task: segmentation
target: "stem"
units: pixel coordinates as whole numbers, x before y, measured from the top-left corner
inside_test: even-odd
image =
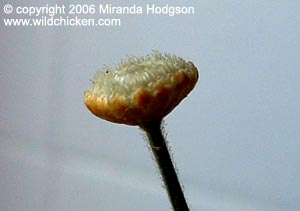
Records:
[[[146,133],[157,164],[159,169],[162,176],[163,181],[169,197],[169,199],[173,207],[174,211],[188,211],[189,209],[182,190],[174,167],[165,141],[161,131],[161,121],[152,121],[140,126]]]

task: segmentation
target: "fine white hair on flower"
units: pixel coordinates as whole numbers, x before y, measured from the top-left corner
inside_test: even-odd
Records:
[[[153,53],[143,57],[130,57],[125,61],[121,61],[113,68],[105,66],[103,69],[99,70],[92,80],[91,88],[85,92],[85,103],[92,113],[101,118],[114,122],[132,125],[137,125],[143,122],[151,120],[151,118],[161,119],[171,111],[194,87],[199,77],[197,69],[192,62],[188,62],[181,58],[170,54],[164,54],[154,51]]]
[[[117,94],[129,97],[138,89],[143,87],[150,91],[154,88],[157,83],[161,83],[167,85],[174,82],[174,78],[173,76],[175,71],[183,71],[187,74],[193,74],[192,69],[193,64],[185,62],[183,59],[174,55],[158,53],[160,52],[154,50],[153,54],[148,55],[144,57],[136,58],[138,57],[129,57],[127,61],[122,61],[118,64],[113,69],[109,67],[105,66],[102,70],[99,70],[92,80],[93,84],[90,90],[96,97],[105,98],[110,98]]]

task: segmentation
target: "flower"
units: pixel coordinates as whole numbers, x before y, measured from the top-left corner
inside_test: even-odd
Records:
[[[95,75],[93,79],[91,88],[85,91],[84,95],[87,108],[95,115],[101,118],[112,122],[130,125],[142,125],[153,120],[161,120],[175,108],[188,94],[194,87],[198,79],[198,73],[197,69],[192,62],[186,61],[176,56],[168,54],[162,54],[158,52],[153,52],[152,54],[139,58],[130,58],[125,62],[121,62],[113,69],[106,67]]]

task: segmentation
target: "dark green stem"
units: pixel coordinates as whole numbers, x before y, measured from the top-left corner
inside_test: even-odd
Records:
[[[150,146],[153,152],[159,169],[162,176],[163,181],[169,197],[169,199],[173,207],[174,211],[188,211],[189,209],[186,201],[181,187],[174,167],[169,153],[167,145],[161,131],[161,121],[152,121],[140,126],[146,133],[149,140]]]

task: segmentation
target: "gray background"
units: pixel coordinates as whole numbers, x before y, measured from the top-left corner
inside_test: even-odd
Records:
[[[230,1],[205,0],[199,1],[163,1],[172,5],[195,6],[195,15],[170,17],[166,16],[128,15],[122,16],[122,27],[5,27],[1,19],[15,15],[4,15],[2,8],[7,3],[17,6],[25,6],[78,3],[82,1],[48,1],[1,1],[0,50],[1,90],[0,103],[0,211],[29,210],[60,211],[99,210],[170,210],[170,206],[144,137],[139,128],[114,124],[98,119],[89,113],[83,102],[83,92],[89,85],[89,79],[105,64],[112,66],[127,55],[143,56],[154,50],[175,54],[194,62],[201,72],[201,79],[191,94],[165,119],[168,138],[191,209],[213,211],[251,210],[255,211],[268,210],[300,210],[300,89],[300,50],[300,1],[262,1],[258,0]],[[129,6],[135,3],[145,7],[146,1],[100,1],[119,6]],[[147,1],[159,4],[158,0]]]

